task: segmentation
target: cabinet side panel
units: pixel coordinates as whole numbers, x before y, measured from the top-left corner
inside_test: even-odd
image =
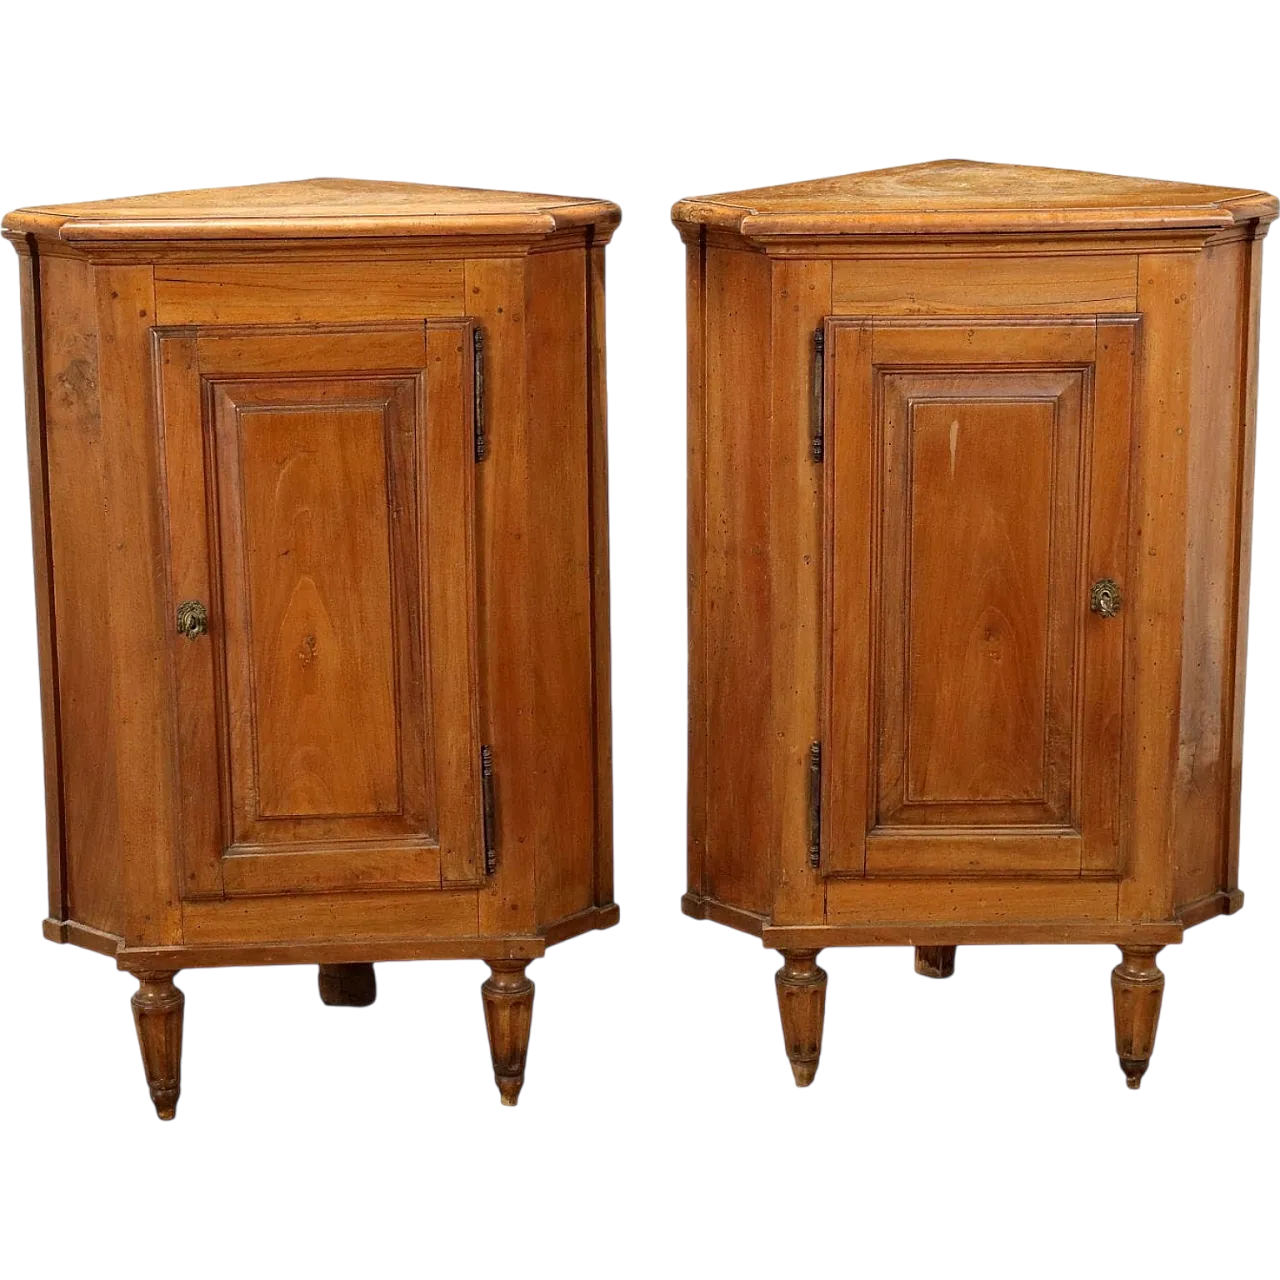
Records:
[[[31,576],[36,632],[36,647],[40,685],[40,738],[41,792],[44,802],[46,912],[56,920],[67,919],[67,852],[63,838],[63,790],[61,780],[58,716],[58,661],[54,644],[54,616],[49,517],[49,453],[45,431],[45,386],[42,365],[40,310],[40,267],[35,256],[36,237],[9,233],[18,260],[18,301],[22,349],[23,425],[27,468],[27,501],[31,519]]]
[[[1132,524],[1130,618],[1127,640],[1125,704],[1132,718],[1127,727],[1133,747],[1124,792],[1130,799],[1122,828],[1126,841],[1119,901],[1119,917],[1128,920],[1163,920],[1171,917],[1173,902],[1174,805],[1172,791],[1177,761],[1183,642],[1189,426],[1194,359],[1191,299],[1195,291],[1196,253],[1143,254],[1139,263],[1139,303],[1143,320],[1135,479],[1131,509]]]
[[[168,591],[159,441],[151,344],[155,307],[150,266],[100,266],[94,268],[100,353],[99,382],[106,506],[106,572],[109,606],[97,626],[106,628],[115,734],[114,767],[119,808],[126,938],[131,945],[169,944],[182,940],[177,863],[176,779],[169,635],[174,624]]]
[[[1238,890],[1240,819],[1247,642],[1251,567],[1251,544],[1254,485],[1263,240],[1260,235],[1249,244],[1246,312],[1247,324],[1242,355],[1244,368],[1238,514],[1236,592],[1234,612],[1234,653],[1230,785],[1227,817],[1228,829],[1223,888],[1232,893]]]
[[[820,872],[810,865],[808,820],[811,742],[820,737],[823,552],[823,466],[811,456],[815,333],[832,309],[832,265],[829,260],[779,261],[773,263],[771,432],[771,604],[774,621],[772,662],[773,826],[771,843],[776,855],[773,923],[814,923],[823,919],[824,895]]]
[[[605,315],[605,251],[602,245],[589,249],[587,264],[588,278],[590,478],[594,713],[595,739],[595,808],[594,903],[600,907],[614,902],[613,847],[610,594]]]
[[[67,907],[71,920],[111,933],[123,933],[120,859],[122,846],[115,763],[117,747],[108,635],[114,613],[107,567],[110,545],[106,431],[99,411],[100,358],[92,267],[70,258],[46,257],[40,260],[50,544],[53,568],[53,606],[56,640],[63,814],[67,867]]]
[[[58,661],[54,644],[54,616],[49,517],[49,453],[45,431],[45,384],[42,366],[40,308],[40,267],[35,256],[36,237],[12,233],[8,238],[18,256],[18,302],[22,351],[23,424],[27,469],[27,502],[31,520],[31,579],[36,631],[36,649],[40,682],[40,739],[41,793],[44,806],[46,912],[56,920],[67,919],[67,852],[63,838],[63,789],[61,779],[58,716]]]
[[[595,790],[591,512],[585,252],[579,249],[530,256],[526,270],[526,362],[529,412],[525,454],[528,513],[524,573],[530,608],[524,618],[530,699],[518,785],[529,787],[530,839],[537,853],[537,907],[539,924],[547,924],[591,907],[594,900]]]
[[[771,268],[766,256],[711,247],[706,254],[706,461],[705,559],[702,597],[705,659],[704,694],[708,728],[705,894],[722,903],[764,915],[770,911],[772,768],[770,572],[769,568],[771,477],[769,464],[771,301]]]
[[[688,696],[687,853],[687,885],[689,894],[701,897],[705,892],[708,738],[706,686],[706,485],[705,248],[700,236],[697,242],[686,244],[687,402],[687,550]]]
[[[1245,367],[1242,358],[1247,317],[1250,242],[1239,241],[1205,249],[1198,264],[1194,302],[1194,362],[1188,466],[1187,571],[1176,803],[1175,905],[1191,902],[1219,890],[1225,869],[1234,685],[1235,579],[1237,565]]]

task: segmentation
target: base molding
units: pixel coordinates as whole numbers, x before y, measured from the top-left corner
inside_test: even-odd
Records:
[[[1165,945],[1182,941],[1182,922],[1132,922],[1060,921],[1049,924],[1021,923],[999,924],[953,923],[781,926],[765,925],[761,934],[764,947],[777,950],[842,946],[944,946],[998,944],[1138,944]]]
[[[758,937],[767,925],[767,918],[746,910],[726,905],[712,898],[686,893],[681,900],[682,911],[693,919],[710,920]]]
[[[117,935],[69,920],[63,921],[47,918],[42,923],[42,934],[47,940],[61,944],[73,944],[109,956],[115,956],[124,944],[124,939]]]
[[[1244,893],[1237,888],[1219,891],[1179,907],[1175,913],[1177,918],[1184,928],[1189,928],[1220,915],[1232,915],[1244,906]]]
[[[184,944],[157,946],[128,946],[122,937],[72,921],[47,918],[42,922],[43,937],[52,942],[76,945],[116,959],[118,968],[135,973],[140,971],[284,964],[333,965],[438,959],[533,960],[545,955],[546,948],[589,931],[616,926],[621,915],[616,903],[591,908],[556,922],[535,936],[425,938]]]
[[[823,924],[770,924],[767,917],[688,892],[680,902],[685,914],[700,920],[709,920],[751,935],[772,951],[823,951],[830,947],[916,947],[1004,945],[1009,946],[1048,946],[1077,943],[1081,946],[1178,945],[1189,925],[1230,910],[1230,893],[1221,893],[1194,905],[1201,912],[1196,919],[1184,918],[1184,912],[1175,920],[1054,920],[1050,923],[1022,922],[989,923],[982,920],[894,920],[890,922]],[[1210,903],[1222,901],[1210,910]]]

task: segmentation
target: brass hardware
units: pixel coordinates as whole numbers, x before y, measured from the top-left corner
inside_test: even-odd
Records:
[[[821,865],[821,743],[813,742],[810,748],[809,775],[809,806],[808,810],[809,844],[808,850],[810,865],[816,869]]]
[[[185,601],[177,607],[177,632],[189,640],[194,640],[208,632],[208,614],[204,605],[198,601]]]
[[[811,461],[823,462],[825,449],[825,330],[820,325],[813,334],[813,364],[811,394],[812,398],[811,413],[811,438],[810,445]]]
[[[487,455],[487,442],[485,434],[484,393],[484,332],[478,325],[472,332],[473,356],[473,412],[474,456],[477,463],[483,461]]]
[[[483,745],[481,751],[482,811],[484,875],[491,875],[495,871],[497,857],[495,833],[495,807],[492,752],[491,746]]]
[[[1120,610],[1122,598],[1118,584],[1113,579],[1105,578],[1095,582],[1091,589],[1089,606],[1091,611],[1105,618],[1114,617]]]

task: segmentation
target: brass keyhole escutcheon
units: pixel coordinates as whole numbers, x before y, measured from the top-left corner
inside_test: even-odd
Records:
[[[185,601],[180,604],[177,610],[177,632],[189,640],[194,640],[208,632],[208,615],[205,607],[200,601]]]
[[[1113,579],[1105,578],[1097,581],[1093,584],[1090,594],[1090,610],[1105,618],[1114,617],[1120,610],[1122,599],[1118,584]]]

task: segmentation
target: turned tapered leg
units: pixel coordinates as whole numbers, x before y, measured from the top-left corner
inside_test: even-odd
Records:
[[[786,1049],[797,1087],[805,1087],[812,1083],[818,1068],[822,1041],[827,975],[816,963],[818,950],[785,950],[780,952],[784,963],[774,976]]]
[[[184,1001],[184,994],[172,984],[176,971],[147,971],[135,973],[140,985],[131,1002],[136,1030],[151,1097],[160,1120],[174,1119],[180,1091],[180,1072]]]
[[[523,1083],[535,988],[533,983],[524,975],[528,960],[489,960],[490,976],[482,985],[482,998],[495,1078],[503,1105],[516,1106]]]
[[[954,974],[956,946],[916,946],[915,951],[915,971],[921,975],[939,979],[950,977]]]
[[[320,995],[324,1004],[331,1006],[366,1007],[374,1003],[376,996],[376,978],[373,963],[351,963],[347,964],[320,964],[318,978]]]
[[[1121,946],[1122,960],[1111,975],[1117,1052],[1130,1089],[1138,1089],[1153,1050],[1165,981],[1164,974],[1157,968],[1155,957],[1164,948],[1151,945]]]

